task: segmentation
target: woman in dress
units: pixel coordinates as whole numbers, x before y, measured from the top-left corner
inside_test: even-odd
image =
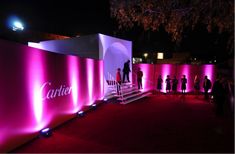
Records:
[[[199,94],[200,86],[200,80],[197,74],[194,79],[194,86],[195,94],[198,95]]]
[[[171,89],[171,80],[169,75],[167,75],[167,77],[165,81],[166,85],[166,92],[168,92],[169,93]]]
[[[181,87],[182,93],[185,93],[186,89],[186,86],[187,80],[185,75],[184,74],[181,80]]]

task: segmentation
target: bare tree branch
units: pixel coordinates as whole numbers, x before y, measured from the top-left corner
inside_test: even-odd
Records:
[[[111,8],[111,16],[117,20],[120,29],[125,28],[125,29],[132,28],[136,24],[144,28],[144,30],[150,30],[154,31],[158,30],[160,26],[163,26],[168,33],[172,35],[172,40],[176,42],[180,42],[181,41],[184,29],[191,27],[192,31],[196,24],[203,24],[207,26],[208,32],[212,32],[214,29],[218,29],[218,33],[227,32],[230,36],[228,42],[228,48],[232,51],[234,48],[234,4],[233,0],[110,0]]]

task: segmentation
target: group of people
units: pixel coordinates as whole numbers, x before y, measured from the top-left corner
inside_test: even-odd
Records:
[[[196,75],[194,79],[194,87],[195,93],[197,96],[200,92],[200,87],[201,83],[202,83],[202,87],[204,90],[204,98],[211,101],[211,99],[208,92],[211,88],[211,93],[213,103],[214,101],[216,111],[216,115],[220,116],[224,114],[224,110],[226,102],[230,102],[228,99],[232,98],[234,96],[227,96],[233,92],[230,91],[232,91],[229,85],[231,85],[229,83],[225,81],[225,80],[221,75],[217,75],[215,82],[212,84],[211,80],[207,77],[209,76],[204,76],[203,82],[200,81],[200,79],[198,75]],[[166,92],[170,92],[171,88],[173,92],[176,92],[177,91],[177,87],[178,81],[175,75],[173,79],[172,80],[168,74],[167,77],[165,80],[166,88]],[[183,75],[181,79],[181,87],[182,93],[185,93],[186,88],[187,80],[185,75]],[[163,80],[161,76],[162,75],[159,75],[157,81],[157,89],[159,92],[162,88]],[[231,111],[231,106],[233,106],[233,104],[230,104],[228,108],[230,108]],[[228,103],[227,104],[228,107]]]
[[[116,76],[116,80],[118,84],[117,89],[118,94],[119,92],[121,83],[125,83],[125,78],[127,78],[127,82],[130,82],[129,77],[129,72],[131,72],[130,67],[130,60],[128,60],[124,63],[123,72],[123,78],[121,78],[121,69],[119,68],[117,69]],[[166,88],[166,92],[168,92],[168,93],[172,90],[175,94],[177,91],[178,80],[175,75],[172,80],[168,74],[166,80],[165,78]],[[203,84],[205,99],[208,99],[209,97],[208,92],[212,85],[210,80],[209,80],[207,76],[205,76],[204,79]],[[137,78],[138,89],[142,89],[142,81],[143,73],[139,67],[136,74]],[[198,75],[196,75],[194,79],[194,89],[196,94],[199,94],[200,90],[200,80]],[[186,75],[183,75],[181,79],[181,89],[183,94],[185,94],[186,93],[187,81]],[[157,91],[159,91],[160,92],[162,88],[163,80],[161,75],[159,75],[157,81]]]
[[[166,88],[166,92],[170,92],[172,88],[172,90],[175,94],[177,91],[178,80],[175,75],[173,79],[172,80],[168,74],[166,80],[165,78]],[[181,87],[182,93],[185,93],[186,92],[186,88],[187,80],[185,75],[183,75],[183,77],[181,79]],[[159,91],[160,92],[162,88],[163,80],[161,75],[159,75],[157,81],[157,91]]]
[[[202,82],[201,83],[199,76],[195,74],[194,81],[194,91],[197,96],[200,92],[201,84],[202,83],[202,87],[204,90],[204,98],[209,101],[209,96],[208,92],[211,88],[211,93],[213,97],[213,100],[215,104],[216,108],[216,114],[221,115],[223,114],[223,108],[224,102],[226,98],[226,89],[230,89],[225,87],[227,86],[226,82],[224,82],[224,80],[221,76],[217,76],[215,81],[212,86],[212,84],[211,80],[206,76],[204,76],[204,78]],[[129,60],[124,63],[123,72],[123,78],[121,78],[121,70],[122,69],[118,68],[116,73],[117,89],[117,94],[120,94],[120,87],[121,83],[125,83],[125,78],[127,78],[127,82],[130,82],[129,77],[129,72],[131,72],[130,67],[130,60]],[[175,93],[177,92],[178,80],[175,75],[171,80],[170,75],[167,75],[166,80],[165,78],[166,90],[167,93],[171,92],[171,90]],[[142,89],[142,81],[143,73],[139,67],[136,73],[138,86],[138,89]],[[184,95],[185,94],[187,86],[187,80],[186,75],[183,75],[180,81],[181,81],[181,91]],[[159,75],[157,79],[157,91],[161,92],[162,88],[163,80],[161,75]]]
[[[175,94],[177,91],[178,80],[175,75],[173,79],[172,80],[168,74],[167,77],[165,80],[166,88],[166,92],[170,92],[172,90]],[[207,76],[204,77],[203,86],[205,95],[205,99],[207,99],[209,98],[208,93],[209,89],[211,89],[211,85],[212,85],[210,80],[209,80]],[[197,74],[194,79],[194,85],[195,93],[198,94],[199,94],[200,88],[200,80]],[[184,74],[181,79],[181,88],[183,94],[184,92],[185,94],[186,90],[187,79],[185,75]],[[162,88],[163,80],[161,75],[159,75],[157,81],[157,91],[159,91],[160,92]]]

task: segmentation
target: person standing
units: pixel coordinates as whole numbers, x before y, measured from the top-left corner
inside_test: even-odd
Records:
[[[197,74],[194,79],[194,86],[195,94],[198,95],[199,94],[200,86],[200,80]]]
[[[120,74],[121,69],[119,68],[118,67],[116,74],[116,80],[117,84],[116,82],[117,90],[117,95],[118,95],[122,94],[120,93],[121,79],[121,72]]]
[[[166,85],[166,92],[170,92],[171,88],[171,80],[169,75],[167,75],[167,77],[165,81]]]
[[[162,90],[162,85],[163,81],[161,75],[159,75],[157,81],[157,89],[160,93],[161,88]]]
[[[129,64],[130,66],[130,60],[129,60],[124,63],[123,74],[123,83],[125,83],[125,77],[127,77],[127,81],[130,82],[129,77],[129,72],[131,72],[130,68]]]
[[[143,73],[140,68],[138,68],[137,75],[137,76],[138,89],[143,89],[142,86],[142,81]]]
[[[211,90],[211,81],[207,78],[209,77],[205,76],[203,84],[204,92],[204,97],[207,101],[209,98],[208,92],[210,88]]]
[[[181,80],[181,87],[182,93],[185,93],[186,89],[187,80],[185,75],[184,74]]]
[[[212,91],[213,98],[215,105],[216,111],[216,115],[221,116],[224,114],[224,103],[226,96],[225,89],[224,87],[221,79],[220,76],[217,76],[216,80],[213,84]]]
[[[175,75],[172,81],[172,90],[175,94],[177,90],[178,79],[177,81],[176,77]]]

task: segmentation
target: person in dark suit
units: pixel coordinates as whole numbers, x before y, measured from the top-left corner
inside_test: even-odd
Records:
[[[140,68],[138,68],[137,75],[138,89],[143,89],[142,85],[142,81],[143,73]]]
[[[125,81],[125,77],[127,77],[127,81],[130,82],[129,77],[129,72],[131,72],[130,68],[129,64],[130,66],[130,60],[128,60],[128,61],[124,63],[123,74],[123,84]]]
[[[211,90],[211,81],[207,78],[209,77],[205,76],[203,84],[204,92],[204,97],[207,101],[209,98],[208,92],[210,88]]]
[[[215,105],[216,111],[216,115],[218,116],[222,116],[224,113],[224,103],[226,98],[226,94],[225,89],[223,85],[223,84],[222,80],[223,81],[220,76],[217,76],[216,80],[213,85],[212,90],[212,94]]]

